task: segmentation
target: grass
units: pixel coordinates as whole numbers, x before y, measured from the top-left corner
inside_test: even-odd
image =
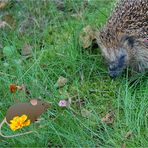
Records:
[[[15,21],[15,25],[13,29],[4,28],[0,30],[0,44],[4,47],[14,46],[16,52],[10,58],[1,54],[0,71],[0,120],[2,121],[9,106],[15,103],[16,99],[23,102],[30,100],[24,93],[18,92],[14,95],[10,93],[8,87],[11,83],[24,84],[28,87],[31,92],[31,97],[40,97],[45,100],[53,103],[52,107],[41,116],[45,119],[39,124],[33,124],[18,132],[30,130],[35,130],[37,133],[9,139],[0,137],[0,146],[3,147],[54,147],[120,147],[123,143],[128,147],[148,147],[148,102],[148,83],[146,75],[140,74],[132,77],[128,77],[128,69],[126,73],[115,80],[111,80],[108,75],[106,66],[98,48],[94,51],[82,49],[78,42],[79,35],[83,27],[90,25],[95,28],[104,24],[113,6],[114,1],[104,1],[106,0],[90,1],[84,8],[84,2],[80,0],[75,1],[69,0],[59,5],[51,1],[28,1],[14,2],[1,11],[0,15],[1,19],[7,14],[11,15]],[[57,105],[60,99],[65,99],[67,91],[72,96],[78,95],[72,101],[71,108],[61,108]],[[28,59],[24,59],[20,54],[22,48],[25,42],[33,47],[32,52],[32,57]],[[61,93],[56,89],[55,84],[60,75],[68,78],[68,83],[64,87],[60,89]],[[114,122],[108,125],[102,122],[101,118],[105,116],[110,111],[114,111]],[[2,132],[6,135],[15,134],[5,125]],[[86,117],[83,117],[81,113],[83,109],[87,110]],[[78,14],[81,12],[82,14],[81,18],[71,16],[74,14]],[[131,137],[125,138],[128,131],[132,131]],[[37,128],[40,124],[43,128]],[[32,21],[28,20],[30,17]]]

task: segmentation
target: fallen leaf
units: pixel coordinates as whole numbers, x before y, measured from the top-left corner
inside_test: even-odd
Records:
[[[91,111],[88,110],[83,108],[81,111],[81,115],[86,118],[88,118],[92,116],[92,115]]]
[[[67,78],[62,77],[64,76],[60,76],[57,81],[55,85],[57,88],[64,87],[62,86],[66,85],[67,81],[68,81]]]
[[[14,84],[10,84],[9,87],[9,89],[11,93],[15,93],[17,90],[17,86]]]
[[[52,2],[54,2],[58,10],[63,11],[66,9],[65,4],[64,6],[64,1],[62,0],[55,0]]]
[[[113,112],[108,112],[110,113],[106,114],[106,116],[101,119],[102,121],[103,122],[107,124],[112,124],[114,120],[113,117],[114,116]]]
[[[31,94],[28,88],[23,84],[21,86],[17,86],[18,90],[24,91],[27,95],[30,95]]]
[[[126,139],[130,138],[132,136],[133,132],[131,130],[127,132],[125,136]]]
[[[20,86],[15,84],[10,84],[9,87],[10,92],[13,93],[14,93],[18,90],[23,90],[24,92],[24,85]]]
[[[4,9],[7,5],[9,1],[10,0],[3,0],[1,1],[0,2],[0,9]]]
[[[10,29],[11,27],[8,23],[4,21],[0,21],[0,29],[3,28],[7,27],[7,25]]]
[[[92,42],[95,38],[95,34],[94,31],[91,26],[88,25],[87,27],[86,25],[85,29],[84,27],[81,33],[80,34],[79,38],[80,44],[83,48],[87,48],[91,46]]]
[[[41,64],[40,67],[44,70],[48,70],[48,65],[46,64]]]
[[[30,95],[30,92],[24,84],[21,85],[11,84],[10,83],[9,88],[10,92],[13,93],[14,93],[18,90],[23,91],[28,95]]]
[[[20,24],[19,28],[19,32],[21,35],[27,33],[27,34],[31,34],[32,33],[31,29],[34,30],[32,29],[36,27],[40,28],[40,27],[36,19],[31,17],[24,19],[24,21]]]
[[[32,56],[32,46],[28,45],[30,44],[25,43],[23,46],[21,53],[21,55],[25,57],[26,58],[28,58]]]
[[[13,15],[9,14],[7,14],[3,16],[3,21],[4,21],[12,27],[15,27],[16,23],[15,19],[14,19]]]
[[[78,99],[77,99],[75,103],[76,103],[76,107],[80,108],[85,105],[85,99],[84,98],[80,98]]]
[[[7,24],[5,21],[0,21],[0,28],[4,28]]]
[[[83,3],[83,7],[86,8],[89,4],[91,1],[92,0],[84,0]]]

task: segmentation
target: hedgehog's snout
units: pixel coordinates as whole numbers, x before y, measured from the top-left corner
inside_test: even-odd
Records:
[[[109,74],[111,78],[115,78],[119,75],[120,71],[120,67],[119,69],[118,65],[112,63],[110,64],[108,70],[109,68]]]
[[[118,71],[109,71],[109,76],[114,79],[115,78],[120,74],[120,71],[116,70]]]
[[[117,60],[110,63],[108,68],[110,77],[113,78],[117,77],[123,70],[124,69],[125,61],[125,55],[123,55],[118,58],[117,59]]]

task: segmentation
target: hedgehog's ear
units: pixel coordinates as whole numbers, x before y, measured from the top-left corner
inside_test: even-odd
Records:
[[[122,35],[121,42],[122,44],[129,47],[130,45],[131,49],[133,47],[135,42],[135,38],[132,36],[124,35],[123,37]]]
[[[37,104],[37,99],[31,99],[30,102],[33,106],[36,106]]]

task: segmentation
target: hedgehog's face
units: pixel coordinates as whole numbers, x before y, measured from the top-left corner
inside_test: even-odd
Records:
[[[106,44],[99,44],[103,54],[107,62],[108,66],[109,75],[113,78],[117,77],[124,69],[127,65],[129,65],[130,54],[129,53],[129,48],[131,48],[131,45],[130,47],[128,43],[127,45],[127,38],[123,39],[122,39],[118,45],[119,46],[106,46]],[[128,41],[129,43],[129,40]]]
[[[133,37],[129,36],[124,34],[118,35],[115,34],[115,31],[111,32],[113,31],[108,29],[104,29],[101,31],[96,33],[97,38],[97,42],[101,49],[104,56],[107,61],[108,65],[109,75],[113,78],[114,78],[120,74],[127,65],[129,65],[129,62],[131,58],[132,57],[130,52],[134,45],[135,40],[134,39]]]
[[[129,61],[131,60],[132,56],[131,52],[130,52],[131,50],[134,46],[135,41],[133,37],[125,36],[123,36],[120,41],[116,45],[118,46],[108,47],[104,45],[101,47],[103,48],[101,48],[104,55],[108,63],[108,65],[109,75],[113,78],[114,78],[120,74],[124,69],[128,64],[129,66]]]
[[[114,60],[109,60],[108,63],[108,68],[109,74],[111,78],[114,78],[120,74],[126,66],[127,64],[127,55],[123,49],[119,49],[121,50],[120,51],[113,59]],[[122,51],[123,50],[123,53]]]
[[[105,57],[107,61],[108,65],[108,69],[110,77],[114,78],[120,74],[126,66],[127,65],[127,61],[128,57],[126,50],[124,48],[120,48],[118,49],[106,49]]]

